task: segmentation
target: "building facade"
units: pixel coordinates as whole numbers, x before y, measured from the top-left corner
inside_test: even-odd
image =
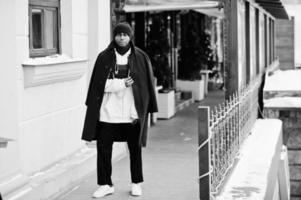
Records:
[[[184,5],[175,4],[171,7],[166,4],[160,7],[142,5],[137,1],[125,1],[133,4],[123,5],[124,1],[92,0],[0,0],[0,25],[6,29],[0,32],[0,59],[1,63],[0,72],[0,167],[0,192],[4,198],[11,199],[34,200],[33,195],[37,195],[37,199],[47,199],[83,177],[90,172],[95,169],[95,150],[90,148],[80,139],[86,108],[84,104],[88,85],[94,63],[98,53],[108,45],[111,39],[112,24],[115,20],[113,12],[118,11],[111,8],[121,8],[125,13],[155,12],[161,9],[181,10],[199,9],[217,11],[222,3],[225,14],[223,37],[225,45],[224,53],[226,77],[226,88],[229,94],[234,92],[249,82],[257,75],[274,62],[276,57],[273,49],[274,23],[275,17],[258,5],[260,1],[228,1],[190,1]],[[115,146],[115,157],[125,154],[125,145],[121,143]],[[173,62],[174,72],[177,71],[177,64]]]
[[[0,150],[0,192],[4,198],[27,199],[32,199],[32,195],[38,191],[38,199],[44,199],[49,197],[65,186],[91,172],[96,166],[93,159],[95,154],[94,150],[87,149],[86,145],[81,139],[82,128],[86,109],[84,102],[86,97],[87,87],[95,60],[99,52],[107,46],[111,39],[111,2],[107,0],[75,0],[2,0],[0,4],[0,25],[6,29],[0,33],[1,43],[0,54],[1,67],[0,90],[1,94],[0,107],[0,137],[6,142]],[[90,158],[91,165],[87,165],[79,174],[73,173],[74,178],[67,179],[68,171],[79,166],[85,159]],[[56,173],[50,171],[56,166],[65,163],[65,172]],[[125,149],[117,147],[121,152]],[[52,181],[52,185],[46,184]]]
[[[276,30],[275,25],[277,20],[290,20],[281,1],[247,0],[242,0],[234,1],[224,0],[225,17],[226,16],[224,41],[226,42],[225,47],[225,74],[226,96],[229,96],[241,89],[254,80],[258,75],[260,76],[271,66],[275,66],[279,67],[279,63],[278,56],[275,51]]]

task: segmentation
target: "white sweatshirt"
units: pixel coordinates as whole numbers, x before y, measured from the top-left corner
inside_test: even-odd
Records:
[[[115,79],[107,79],[105,87],[103,99],[102,104],[100,110],[100,121],[104,122],[113,123],[130,123],[134,120],[138,118],[137,112],[135,107],[134,98],[133,94],[132,87],[125,87],[125,79],[113,78]],[[128,57],[132,51],[130,50],[122,56],[115,50],[116,59],[116,63],[121,65],[128,64]]]

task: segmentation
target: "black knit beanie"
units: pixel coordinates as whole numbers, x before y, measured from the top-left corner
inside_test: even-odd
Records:
[[[119,33],[123,33],[127,34],[130,38],[131,40],[133,37],[133,31],[130,25],[126,22],[121,22],[119,23],[115,26],[115,27],[113,31],[113,35],[114,37]]]

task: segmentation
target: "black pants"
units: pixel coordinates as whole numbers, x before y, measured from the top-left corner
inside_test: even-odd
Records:
[[[99,122],[98,126],[97,149],[97,179],[98,185],[113,185],[111,178],[112,170],[112,161],[111,163],[112,155],[112,147],[114,141],[121,141],[125,140],[127,142],[130,155],[130,163],[131,179],[132,183],[138,183],[143,182],[142,163],[141,145],[139,145],[139,123],[134,124],[128,123],[117,123],[119,124],[111,123]]]

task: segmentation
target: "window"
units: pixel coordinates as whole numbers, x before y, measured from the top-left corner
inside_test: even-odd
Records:
[[[60,30],[59,29],[59,0],[29,0],[29,37],[30,53],[30,57],[46,56],[59,53]]]

